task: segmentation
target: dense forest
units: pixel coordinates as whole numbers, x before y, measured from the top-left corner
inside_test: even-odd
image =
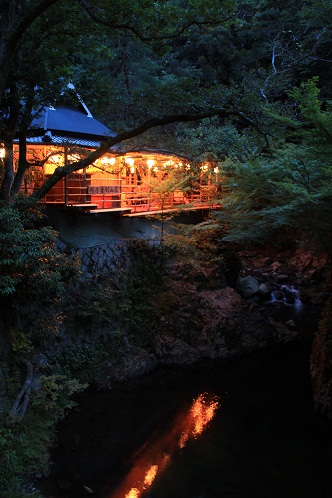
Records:
[[[151,337],[161,316],[173,306],[167,291],[173,284],[168,265],[178,256],[193,268],[202,265],[219,271],[223,264],[220,247],[302,249],[315,254],[326,254],[330,264],[332,255],[332,98],[330,81],[332,73],[331,0],[158,0],[1,0],[0,19],[0,141],[1,145],[0,180],[0,496],[24,497],[30,476],[47,466],[47,449],[54,438],[54,426],[74,404],[71,397],[92,383],[106,384],[102,370],[106,357],[115,357],[125,336],[136,346],[151,350]],[[88,165],[120,142],[125,148],[144,147],[167,150],[200,162],[207,160],[219,168],[223,207],[205,223],[182,230],[154,248],[137,243],[126,249],[135,256],[128,271],[128,252],[119,254],[113,272],[85,286],[79,258],[55,250],[56,232],[48,225],[40,201],[57,180]],[[26,157],[28,128],[43,106],[72,102],[68,84],[72,83],[96,117],[118,134],[107,139],[89,157],[56,170],[53,178],[30,197],[19,192],[27,177],[37,175],[41,164],[29,162]],[[324,338],[327,354],[331,354],[331,313],[327,297],[319,334]],[[96,342],[79,342],[80,333],[90,337],[98,331]],[[12,144],[19,141],[19,162],[15,164]]]

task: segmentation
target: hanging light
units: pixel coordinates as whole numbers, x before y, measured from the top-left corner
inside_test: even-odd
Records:
[[[129,165],[129,166],[133,166],[135,161],[134,160],[134,159],[130,157],[126,157],[125,159],[125,163]]]
[[[166,162],[165,161],[164,166],[165,168],[173,165],[175,163],[171,160],[170,160]]]
[[[131,174],[134,174],[135,172],[135,167],[133,166],[131,166],[130,170]]]
[[[218,166],[214,168],[214,173],[217,174],[219,173],[219,167]]]
[[[2,160],[5,156],[5,149],[4,148],[0,148],[0,157]]]
[[[115,163],[115,157],[105,157],[105,156],[101,158],[101,163],[104,165],[114,165]]]
[[[81,158],[79,154],[72,154],[67,156],[68,158],[68,160],[75,162],[80,160]]]
[[[155,160],[151,159],[149,159],[148,158],[147,163],[149,169],[153,167],[152,166],[155,164]]]
[[[62,162],[63,162],[63,156],[56,154],[57,155],[52,155],[52,157],[50,159],[51,162],[58,164]]]

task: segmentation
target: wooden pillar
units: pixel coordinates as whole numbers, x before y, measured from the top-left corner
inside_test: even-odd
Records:
[[[64,191],[65,197],[65,206],[68,206],[68,176],[67,174],[64,178],[64,187],[65,193]],[[66,145],[64,148],[64,163],[66,167],[68,164],[68,149]]]

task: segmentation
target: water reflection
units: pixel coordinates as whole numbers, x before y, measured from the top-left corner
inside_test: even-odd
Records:
[[[162,473],[167,466],[171,461],[172,455],[178,450],[184,448],[188,440],[197,438],[205,429],[214,416],[219,406],[219,399],[215,396],[203,393],[193,400],[189,408],[184,412],[179,414],[168,432],[153,442],[144,446],[137,458],[136,462],[120,487],[114,492],[109,495],[109,498],[141,498],[145,496],[146,492],[160,473]]]

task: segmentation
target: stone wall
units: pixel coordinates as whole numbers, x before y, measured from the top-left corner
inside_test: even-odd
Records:
[[[82,265],[82,269],[84,276],[88,278],[94,275],[105,273],[114,268],[114,267],[119,260],[125,258],[126,248],[133,241],[111,241],[105,244],[99,245],[94,247],[82,248],[75,247],[71,245],[66,244],[57,238],[56,245],[59,250],[69,255],[77,256],[80,258]]]
[[[145,243],[151,246],[156,246],[160,241],[156,241],[128,240],[124,240],[110,241],[104,244],[92,247],[88,247],[82,248],[67,244],[59,239],[56,239],[56,246],[59,251],[72,256],[78,256],[81,261],[81,268],[85,277],[88,278],[108,272],[118,266],[127,267],[130,263],[130,257],[128,251],[128,247],[132,246],[138,243]]]

